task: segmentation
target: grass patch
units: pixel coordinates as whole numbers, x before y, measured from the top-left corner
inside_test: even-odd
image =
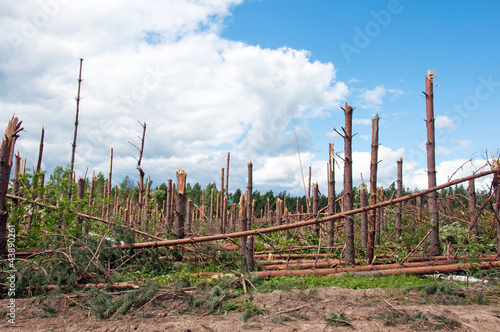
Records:
[[[403,309],[387,308],[380,313],[378,317],[384,321],[384,325],[390,327],[395,327],[401,324],[410,325],[413,329],[434,330],[453,330],[461,328],[461,324],[455,320],[441,315],[425,314],[418,310],[410,312]]]
[[[271,292],[275,290],[292,290],[290,289],[306,290],[311,288],[328,287],[340,287],[350,289],[371,289],[375,288],[398,289],[406,289],[417,286],[423,286],[435,280],[433,278],[408,275],[374,276],[360,276],[344,274],[340,276],[317,276],[313,275],[303,276],[278,277],[263,281],[261,286],[259,287],[259,291],[264,292]]]

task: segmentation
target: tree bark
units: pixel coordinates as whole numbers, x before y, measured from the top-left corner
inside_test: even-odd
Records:
[[[317,182],[313,184],[313,217],[318,219],[319,215],[319,195],[318,184]],[[318,238],[319,238],[320,228],[319,224],[314,224],[313,227],[313,234]]]
[[[371,152],[370,175],[370,197],[369,201],[370,205],[376,204],[377,200],[377,179],[378,157],[379,135],[379,117],[377,113],[372,121],[372,133]],[[368,233],[367,250],[367,260],[368,264],[372,264],[374,256],[375,242],[376,218],[377,210],[372,210],[369,215]]]
[[[427,158],[428,188],[435,187],[437,182],[436,179],[435,154],[435,133],[434,122],[435,124],[433,105],[433,79],[436,73],[432,71],[428,71],[428,75],[425,79],[426,85],[426,90],[425,94],[426,100],[426,117],[427,137],[427,141],[426,145],[427,149]],[[430,241],[430,254],[437,257],[441,253],[439,236],[439,218],[437,196],[437,192],[431,192],[428,196],[429,221],[431,226],[432,231],[429,237]]]
[[[329,151],[328,174],[328,215],[333,215],[336,213],[335,192],[335,170],[334,147],[334,143],[329,143]],[[333,220],[328,222],[327,227],[327,246],[332,247],[334,242],[335,222]]]
[[[247,175],[248,179],[247,192],[247,203],[246,201],[247,206],[246,210],[247,216],[247,230],[251,230],[253,214],[253,166],[252,162],[248,162],[247,166],[248,170],[248,174]],[[254,241],[253,236],[249,236],[247,240],[247,251],[246,268],[247,272],[254,272],[254,261],[253,257],[254,245]]]
[[[245,195],[240,196],[239,207],[239,232],[243,232],[247,230],[247,217],[246,208]],[[245,258],[246,256],[246,237],[240,237],[239,240],[240,248],[240,252]]]
[[[361,243],[363,248],[365,249],[367,248],[368,232],[368,225],[367,214],[368,213],[365,212],[361,213]],[[360,199],[360,208],[366,207],[366,199],[367,201],[366,192],[366,187],[362,185],[359,189]]]
[[[19,132],[25,129],[21,127],[22,121],[19,121],[17,117],[13,116],[7,126],[0,150],[0,256],[2,256],[6,253],[7,237],[7,225],[8,213],[6,209],[6,197],[8,189],[10,176],[12,165],[15,145]]]
[[[400,243],[402,239],[402,202],[398,202],[396,206],[396,232],[397,242]],[[403,193],[402,187],[403,169],[403,160],[401,156],[397,161],[397,198],[398,198],[402,197]]]

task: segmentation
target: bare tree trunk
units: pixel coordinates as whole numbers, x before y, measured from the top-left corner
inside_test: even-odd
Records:
[[[40,142],[39,147],[38,157],[37,160],[36,173],[39,173],[41,170],[42,159],[43,155],[44,139],[44,126],[42,126]]]
[[[242,195],[240,199],[239,206],[239,232],[246,231],[247,229],[247,217],[246,208],[245,195]],[[240,247],[240,251],[241,255],[246,256],[246,243],[247,237],[240,237],[239,240]]]
[[[379,209],[375,210],[376,214],[375,235],[375,245],[380,245],[381,227],[382,222],[383,222],[382,218],[383,214],[383,208],[377,208]],[[383,201],[383,188],[381,187],[377,187],[377,193],[376,195],[379,202]]]
[[[172,188],[172,179],[168,178],[167,184],[167,188],[166,207],[166,211],[165,215],[166,221],[166,226],[168,230],[172,231],[173,227],[173,221],[171,217],[172,206],[171,202]]]
[[[179,168],[177,172],[177,194],[175,208],[175,236],[179,239],[184,238],[185,234],[186,205],[186,197],[185,193],[186,185],[186,177],[187,175],[184,170]]]
[[[218,201],[219,202],[220,200],[220,214],[219,212],[220,220],[220,234],[224,234],[225,233],[224,214],[224,209],[223,198],[225,194],[224,191],[224,168],[221,168],[221,188],[220,197]]]
[[[425,94],[426,100],[426,115],[427,137],[427,155],[428,189],[436,186],[435,149],[435,138],[433,100],[433,79],[436,73],[432,71],[428,71],[428,75],[425,79],[426,83],[426,90]],[[430,241],[430,254],[433,256],[437,256],[441,254],[439,235],[439,220],[437,196],[437,192],[431,192],[428,196],[428,204],[430,223],[432,231],[429,237]]]
[[[328,215],[333,215],[336,213],[335,192],[335,170],[334,147],[334,143],[329,143],[329,152],[328,175]],[[334,243],[335,220],[327,222],[327,246],[332,247]]]
[[[214,188],[212,188],[211,191],[210,209],[210,224],[213,225],[213,216],[214,210],[213,212],[214,202]]]
[[[345,117],[344,140],[344,184],[344,211],[348,211],[353,209],[353,197],[352,174],[352,122],[353,108],[346,103],[344,109]],[[345,218],[346,247],[345,252],[346,260],[346,264],[351,265],[355,264],[354,230],[354,220],[352,215]]]
[[[276,203],[276,207],[275,224],[279,226],[280,225],[282,224],[281,213],[281,202],[282,202],[280,198],[277,198]]]
[[[6,128],[5,135],[2,141],[2,144],[0,148],[0,256],[5,255],[7,242],[7,226],[8,212],[6,209],[6,197],[8,189],[11,170],[14,152],[15,143],[18,137],[19,132],[23,130],[21,127],[22,121],[19,121],[18,118],[13,116]]]
[[[142,124],[139,122],[143,128],[143,131],[141,141],[141,148],[137,150],[139,150],[139,155],[137,167],[136,167],[139,172],[140,177],[139,182],[138,194],[139,210],[142,211],[143,209],[144,204],[143,195],[144,179],[145,173],[142,168],[141,165],[143,155],[145,139],[146,127],[146,123]]]
[[[309,167],[308,185],[308,189],[307,206],[307,213],[310,213],[311,209],[311,184],[312,170],[310,165]]]
[[[20,194],[20,188],[19,177],[21,160],[19,152],[19,150],[15,156],[14,170],[13,187],[13,193],[15,196],[19,196]],[[16,202],[17,204],[17,199]]]
[[[370,205],[376,204],[377,200],[377,179],[378,157],[379,135],[379,126],[378,128],[379,117],[377,113],[372,121],[372,134],[371,153],[370,176]],[[375,242],[376,220],[376,211],[372,210],[369,215],[368,233],[367,252],[367,260],[368,264],[372,264],[374,256]]]
[[[499,161],[498,159],[493,161],[493,166],[496,171],[494,174],[492,183],[491,187],[496,196],[496,202],[494,206],[494,212],[496,224],[497,232],[497,254],[500,254],[500,159]]]
[[[247,215],[247,230],[251,230],[253,214],[253,166],[252,162],[248,162],[247,166],[248,168],[248,176],[247,195],[247,207],[246,211]],[[254,272],[254,261],[253,257],[254,245],[253,236],[249,236],[247,240],[247,251],[246,268],[247,272]]]
[[[319,193],[318,184],[317,182],[313,184],[313,218],[318,218],[319,216]],[[313,227],[313,234],[318,238],[319,238],[320,228],[319,224],[314,224]]]
[[[367,213],[362,211],[361,216],[361,243],[363,248],[365,249],[367,248],[368,232],[368,226]],[[362,185],[359,189],[360,199],[360,208],[362,208],[366,207],[366,199],[367,201],[366,192],[366,187]]]
[[[228,192],[229,173],[230,155],[229,151],[227,155],[226,175],[225,191],[223,208],[224,214],[224,224],[225,231],[226,233],[229,226],[228,213],[228,198],[229,190]]]
[[[81,98],[80,97],[81,86],[82,78],[81,79],[82,73],[82,66],[83,60],[84,59],[80,58],[80,65],[78,83],[78,90],[76,100],[76,114],[75,121],[74,125],[75,125],[73,141],[72,146],[72,153],[70,167],[70,174],[73,174],[74,170],[76,147],[77,133],[79,121],[79,107]],[[69,182],[68,198],[72,198],[72,189],[73,181]]]
[[[398,202],[396,206],[396,232],[397,242],[400,243],[402,239],[402,202]],[[403,160],[401,156],[397,161],[397,198],[398,198],[402,197],[403,193],[402,187],[403,171]]]

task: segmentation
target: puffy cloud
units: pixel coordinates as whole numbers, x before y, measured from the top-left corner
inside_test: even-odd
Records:
[[[447,116],[444,116],[440,115],[435,118],[435,127],[436,129],[443,128],[448,128],[453,129],[455,128],[455,124],[453,120]]]
[[[288,48],[267,49],[221,38],[219,33],[223,26],[223,21],[242,0],[181,1],[177,0],[124,4],[117,1],[98,2],[93,0],[84,3],[53,0],[49,9],[36,2],[25,4],[14,2],[0,5],[3,14],[0,24],[6,33],[0,41],[0,107],[17,115],[24,123],[26,130],[18,141],[17,147],[28,160],[28,165],[35,163],[41,124],[46,128],[44,164],[49,173],[55,165],[65,165],[70,161],[71,143],[73,137],[79,56],[84,58],[76,162],[77,173],[82,176],[88,167],[107,174],[110,147],[114,148],[115,179],[136,174],[134,157],[139,153],[129,142],[138,145],[142,129],[138,121],[147,124],[143,168],[158,184],[173,176],[179,166],[187,170],[189,182],[217,182],[221,167],[225,167],[226,151],[231,151],[231,186],[244,186],[247,162],[253,159],[257,176],[286,187],[289,179],[280,182],[265,170],[279,157],[291,161],[296,159],[295,134],[288,128],[291,120],[322,117],[339,105],[348,92],[347,85],[335,80],[336,71],[332,63],[312,62],[307,51]],[[310,129],[298,126],[296,132],[305,156],[313,157],[314,145]],[[40,17],[48,17],[47,21],[36,21]],[[5,126],[7,119],[1,119],[0,125]]]
[[[401,90],[397,89],[389,89],[381,85],[380,85],[370,90],[368,89],[360,89],[359,98],[360,96],[362,104],[361,107],[366,108],[373,108],[378,109],[383,102],[383,98],[390,94],[392,100],[405,93]]]

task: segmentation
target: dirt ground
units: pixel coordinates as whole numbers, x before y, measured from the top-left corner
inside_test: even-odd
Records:
[[[7,322],[7,317],[3,314],[0,324],[0,331],[190,331],[271,331],[275,332],[286,331],[402,331],[431,330],[480,331],[500,331],[500,309],[498,301],[489,300],[486,304],[452,305],[439,304],[434,300],[425,299],[416,291],[385,290],[381,289],[356,290],[332,287],[307,290],[276,291],[264,294],[253,294],[250,300],[263,311],[244,322],[240,311],[223,314],[205,314],[189,315],[175,314],[181,303],[172,299],[164,299],[160,297],[129,315],[123,317],[103,320],[90,316],[88,310],[71,304],[63,299],[57,303],[57,317],[49,317],[40,307],[36,299],[20,299],[16,300],[17,313],[15,326]],[[323,318],[330,313],[341,314],[350,324],[343,326],[331,326]],[[6,308],[9,300],[1,300],[0,308]],[[5,315],[7,310],[1,309]]]

